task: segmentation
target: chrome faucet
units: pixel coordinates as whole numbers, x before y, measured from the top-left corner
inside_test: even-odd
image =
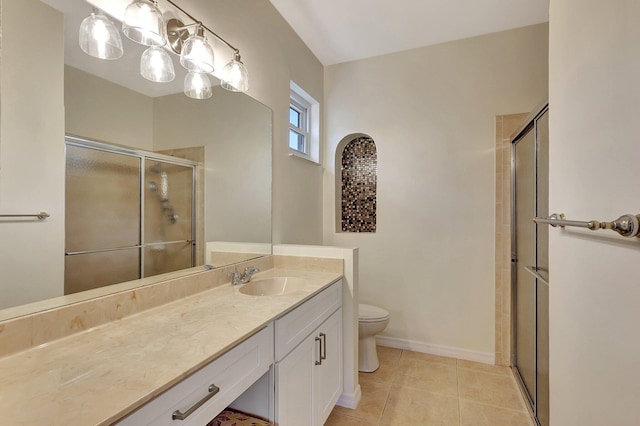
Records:
[[[245,268],[243,273],[240,273],[236,270],[227,274],[232,277],[232,285],[237,285],[246,283],[250,282],[251,278],[254,273],[260,272],[261,269],[251,266]]]

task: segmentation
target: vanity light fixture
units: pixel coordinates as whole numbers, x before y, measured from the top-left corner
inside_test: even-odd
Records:
[[[221,81],[221,85],[224,89],[235,92],[244,92],[248,90],[248,73],[246,68],[242,62],[239,52],[237,50],[234,54],[234,58],[228,63],[224,67]]]
[[[133,0],[126,8],[122,25],[122,32],[130,39],[149,48],[143,53],[140,64],[140,71],[143,77],[154,82],[169,82],[175,78],[175,71],[170,57],[163,47],[168,44],[167,48],[179,55],[181,65],[189,71],[185,79],[184,93],[188,96],[197,99],[205,99],[211,96],[212,92],[211,82],[208,75],[214,71],[214,52],[205,35],[205,30],[233,51],[233,59],[225,65],[221,79],[221,86],[228,91],[243,92],[248,91],[248,72],[241,60],[240,51],[171,0],[164,0],[194,22],[187,25],[177,18],[170,19],[166,24],[156,0]],[[112,22],[99,11],[95,11],[83,21],[80,30],[80,46],[85,53],[103,59],[116,59],[122,56],[123,52],[121,39]],[[100,22],[97,26],[92,21]],[[95,25],[97,30],[92,29]]]
[[[140,65],[140,74],[146,79],[155,82],[171,82],[175,77],[175,73],[173,63],[167,51],[160,47],[152,46],[145,50],[141,58]]]
[[[133,41],[143,45],[160,47],[166,45],[165,28],[165,24],[162,15],[158,9],[156,1],[144,0],[133,0],[126,9],[122,25],[122,30],[125,35]]]
[[[193,99],[206,99],[212,97],[212,89],[211,82],[207,74],[190,71],[185,77],[184,84],[184,94]]]
[[[214,70],[214,55],[213,50],[209,44],[204,34],[204,30],[202,26],[198,25],[193,35],[188,38],[181,47],[180,60],[181,65],[187,70],[199,73],[212,73]]]
[[[79,44],[81,49],[87,54],[95,58],[111,60],[119,59],[123,54],[123,49],[122,40],[119,33],[112,22],[95,7],[91,14],[82,21],[79,32]]]

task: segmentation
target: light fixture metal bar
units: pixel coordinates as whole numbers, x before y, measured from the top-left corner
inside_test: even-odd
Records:
[[[183,9],[178,5],[171,0],[165,0],[170,4],[179,10],[193,21],[201,26],[205,29],[215,37],[226,45],[230,48],[237,54],[239,54],[239,50],[228,42],[223,38],[209,28],[200,21]]]

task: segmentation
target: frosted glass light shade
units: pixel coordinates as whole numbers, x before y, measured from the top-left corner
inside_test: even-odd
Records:
[[[221,81],[221,85],[224,89],[235,92],[245,92],[249,89],[248,78],[248,72],[245,66],[240,60],[239,54],[235,54],[235,57],[228,63],[224,67]]]
[[[155,1],[145,0],[135,0],[128,5],[122,24],[122,32],[130,39],[142,45],[160,47],[166,45],[165,28],[165,24],[161,13],[157,8]]]
[[[214,55],[213,50],[203,35],[203,31],[200,27],[196,33],[188,38],[182,47],[180,62],[185,69],[198,73],[212,73],[214,69]]]
[[[212,97],[212,91],[211,82],[207,74],[189,71],[185,77],[184,84],[184,94],[189,97],[195,99],[206,99]]]
[[[87,54],[95,58],[111,60],[119,59],[123,54],[123,49],[122,40],[119,33],[112,22],[98,10],[94,10],[91,14],[82,21],[79,31],[79,44],[81,49]]]
[[[175,70],[170,56],[164,48],[152,46],[145,50],[141,56],[140,67],[141,75],[146,79],[155,82],[171,82],[175,77]]]

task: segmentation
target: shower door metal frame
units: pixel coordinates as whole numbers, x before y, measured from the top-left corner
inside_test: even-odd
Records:
[[[89,139],[68,134],[65,137],[65,150],[68,145],[138,158],[140,159],[139,187],[140,195],[140,215],[139,244],[130,248],[139,248],[139,278],[145,278],[145,273],[144,269],[145,261],[145,247],[161,243],[144,243],[144,226],[145,208],[144,203],[146,163],[147,160],[156,160],[175,165],[183,166],[192,168],[192,184],[191,230],[189,242],[191,246],[191,267],[195,266],[196,258],[196,227],[196,198],[198,183],[197,163],[193,161],[171,156],[138,149],[121,146]],[[182,242],[180,241],[170,241],[166,243]],[[75,254],[77,253],[65,253],[65,255]]]
[[[537,193],[538,179],[538,135],[537,120],[549,111],[548,100],[536,107],[526,119],[521,127],[512,134],[510,147],[511,167],[511,269],[511,308],[511,363],[516,381],[523,395],[527,401],[527,407],[536,423],[540,426],[537,413],[538,409],[538,382],[537,377],[535,385],[536,401],[534,402],[528,392],[524,381],[517,367],[517,308],[516,304],[517,296],[517,252],[516,211],[516,153],[515,144],[525,136],[529,131],[533,130],[535,145],[535,184]],[[534,209],[538,213],[538,200],[537,195],[534,199]],[[538,237],[538,226],[536,226],[536,245]],[[536,337],[538,334],[538,323],[536,319]],[[537,292],[536,288],[536,318],[537,316]],[[536,248],[536,265],[538,261],[538,252]],[[537,354],[536,357],[536,373],[537,371]],[[542,280],[548,286],[548,281]],[[536,277],[536,286],[539,279]]]

